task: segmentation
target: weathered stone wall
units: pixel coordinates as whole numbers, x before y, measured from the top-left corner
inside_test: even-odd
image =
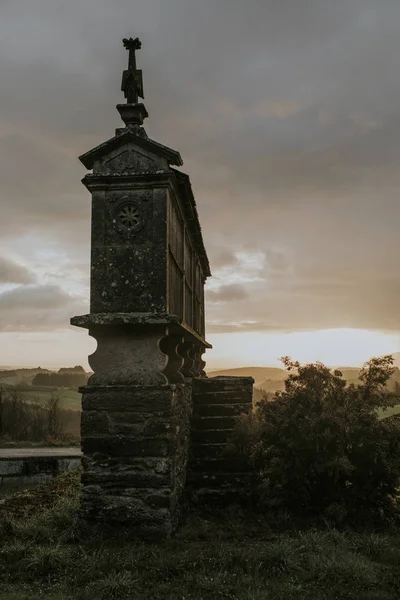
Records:
[[[220,500],[224,502],[236,499],[245,492],[249,476],[238,462],[225,455],[226,448],[235,426],[241,414],[248,414],[252,409],[252,390],[254,379],[245,377],[216,377],[216,378],[193,379],[193,401],[192,438],[188,476],[189,493],[193,499],[204,501],[216,501]]]
[[[83,467],[82,481],[84,485],[81,506],[81,514],[85,519],[130,525],[141,536],[168,536],[176,527],[180,516],[181,500],[186,478],[191,409],[191,384],[171,384],[163,386],[117,386],[103,387],[89,386],[83,389],[82,437]]]
[[[0,457],[0,489],[9,488],[19,488],[32,485],[54,477],[62,473],[79,468],[81,463],[81,459],[77,450],[76,456],[67,455],[27,456]]]

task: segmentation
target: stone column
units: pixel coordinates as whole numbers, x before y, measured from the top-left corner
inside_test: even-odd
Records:
[[[98,348],[88,359],[94,372],[83,389],[81,432],[84,471],[82,476],[83,490],[80,515],[87,521],[127,527],[138,537],[167,537],[173,532],[179,521],[182,495],[185,486],[192,406],[191,385],[180,372],[184,360],[176,352],[184,337],[170,333],[169,325],[163,323],[143,323],[137,324],[138,318],[133,315],[97,315],[73,318],[73,324],[89,327],[89,333],[97,340]]]
[[[83,389],[82,438],[83,463],[84,471],[82,476],[83,490],[81,505],[81,516],[86,520],[112,525],[127,526],[139,537],[168,537],[179,523],[182,493],[185,485],[191,402],[191,390],[189,385],[175,384],[166,385],[108,386],[88,386]]]

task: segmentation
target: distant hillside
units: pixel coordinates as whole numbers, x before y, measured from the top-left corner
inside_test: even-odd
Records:
[[[0,384],[18,385],[23,384],[30,384],[34,378],[38,373],[43,373],[49,374],[53,372],[51,370],[38,368],[25,368],[9,370],[4,370],[0,371]]]
[[[58,370],[58,374],[85,374],[85,371],[83,367],[79,365],[77,365],[73,367],[63,367]]]
[[[27,385],[32,385],[33,381],[44,377],[48,379],[51,376],[57,375],[54,370],[38,368],[26,368],[7,370],[0,370],[0,385],[10,385],[14,386]],[[58,374],[60,376],[81,377],[75,380],[78,381],[77,385],[84,385],[86,382],[89,374],[87,374],[82,366],[77,365],[73,367],[63,367],[59,369]]]
[[[287,373],[284,369],[269,367],[239,367],[241,368],[228,369],[213,371],[208,371],[207,374],[209,377],[224,376],[251,377],[255,380],[255,387],[260,387],[259,384],[264,382],[267,380],[282,381],[286,379]]]
[[[209,377],[224,376],[252,377],[255,381],[254,388],[270,392],[275,392],[279,390],[284,390],[284,382],[288,375],[287,371],[279,368],[265,367],[243,367],[239,368],[206,372]],[[338,369],[342,374],[342,377],[349,383],[357,383],[360,369],[355,367],[335,367],[330,370]],[[400,371],[397,367],[389,381],[388,388],[390,391],[394,391],[396,387],[396,383],[400,385]]]
[[[18,376],[17,372],[14,370],[1,370],[0,373],[0,384],[15,385],[20,382],[20,378]]]

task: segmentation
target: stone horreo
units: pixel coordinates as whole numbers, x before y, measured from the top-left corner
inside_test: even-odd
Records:
[[[72,317],[71,324],[85,328],[97,342],[97,350],[88,358],[93,374],[82,391],[82,416],[81,431],[83,460],[81,517],[89,521],[132,527],[138,536],[169,536],[179,524],[184,493],[195,499],[213,502],[239,494],[247,477],[226,459],[225,449],[238,415],[251,411],[253,379],[249,378],[207,378],[203,353],[211,348],[205,337],[204,284],[211,274],[189,176],[177,169],[183,164],[179,152],[150,139],[142,125],[148,113],[138,98],[144,98],[142,72],[136,68],[136,52],[141,46],[140,40],[131,38],[123,43],[129,53],[129,66],[123,73],[122,88],[127,102],[116,106],[124,124],[112,138],[79,157],[88,172],[82,181],[92,196],[90,314]]]

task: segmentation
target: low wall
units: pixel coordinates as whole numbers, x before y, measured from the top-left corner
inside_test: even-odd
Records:
[[[0,449],[0,491],[16,488],[23,488],[56,476],[62,473],[76,469],[81,466],[81,453],[79,448],[54,448],[32,449]]]
[[[249,377],[222,377],[193,379],[193,413],[191,431],[191,450],[187,481],[189,495],[193,500],[201,502],[220,502],[224,503],[237,500],[248,490],[249,473],[234,458],[225,456],[225,451],[236,424],[241,414],[249,414],[252,409],[252,391],[254,380]]]

